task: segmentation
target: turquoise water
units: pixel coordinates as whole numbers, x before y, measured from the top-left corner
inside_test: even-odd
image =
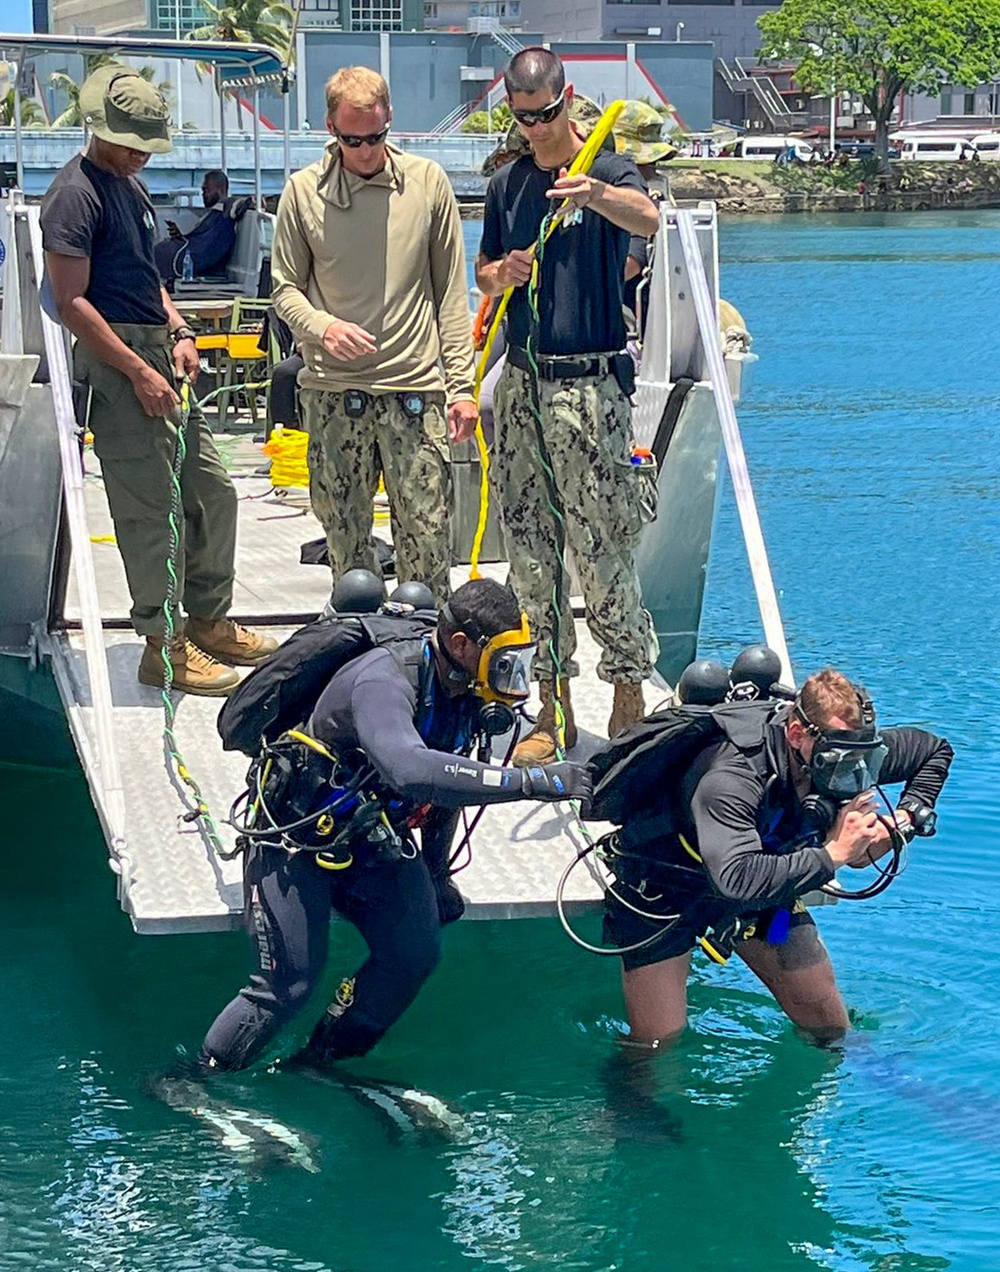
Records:
[[[406,1019],[355,1073],[406,1082],[455,1105],[466,1127],[458,1136],[407,1134],[372,1103],[302,1077],[264,1072],[222,1083],[218,1100],[296,1131],[300,1149],[258,1129],[264,1150],[240,1151],[207,1122],[153,1099],[147,1089],[181,1045],[190,1049],[245,973],[239,936],[136,938],[119,911],[85,788],[77,777],[0,773],[8,869],[0,905],[6,952],[0,1003],[6,1041],[0,1066],[0,1268],[324,1272],[485,1269],[762,1269],[980,1272],[998,1267],[1000,1171],[995,855],[1000,770],[995,742],[1000,556],[995,299],[1000,293],[1000,213],[930,217],[776,218],[723,225],[724,292],[747,316],[761,358],[741,422],[798,674],[831,659],[866,681],[884,718],[942,727],[959,751],[937,838],[916,847],[908,873],[880,900],[822,911],[819,920],[859,1027],[843,1052],[821,1052],[801,1042],[743,968],[696,966],[688,1038],[654,1064],[661,1118],[609,1105],[619,1008],[616,967],[575,950],[551,921],[463,924],[448,933],[444,964]],[[705,650],[728,654],[759,635],[745,562],[727,497],[709,575]],[[330,981],[354,960],[357,942],[337,931]]]

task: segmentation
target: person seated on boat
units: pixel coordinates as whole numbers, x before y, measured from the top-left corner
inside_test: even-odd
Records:
[[[171,151],[168,107],[158,91],[130,68],[113,63],[94,72],[80,88],[80,105],[91,138],[86,152],[75,156],[57,174],[42,203],[41,225],[47,277],[60,320],[75,337],[74,376],[91,390],[89,422],[131,594],[133,627],[146,641],[138,671],[140,683],[156,687],[163,683],[164,612],[172,557],[170,517],[172,470],[180,408],[178,381],[197,376],[200,361],[193,334],[163,288],[152,253],[155,216],[146,188],[137,177],[152,154]],[[235,577],[237,496],[200,410],[192,406],[186,428],[186,456],[181,473],[183,506],[170,653],[174,690],[212,696],[226,695],[239,682],[234,666],[253,666],[277,647],[273,639],[242,627],[228,617]],[[188,614],[186,625],[181,622],[180,603]]]
[[[947,777],[954,752],[948,742],[918,728],[878,728],[869,695],[840,672],[829,667],[807,678],[792,702],[758,701],[721,708],[730,722],[704,738],[701,749],[677,751],[676,771],[669,766],[666,714],[641,726],[646,748],[628,778],[623,750],[615,782],[632,782],[632,796],[620,784],[615,797],[629,805],[611,852],[618,896],[605,895],[605,940],[623,949],[623,982],[631,1042],[654,1047],[681,1034],[686,1025],[686,985],[695,944],[720,964],[735,952],[765,985],[794,1024],[818,1041],[835,1040],[849,1029],[849,1020],[828,954],[802,896],[830,884],[840,867],[865,868],[917,835],[935,832],[934,806]],[[876,792],[896,782],[905,784],[894,810],[876,811]],[[607,816],[607,794],[594,774],[594,815]],[[653,743],[655,729],[663,728],[659,753]],[[649,779],[654,768],[659,775],[654,790]]]
[[[191,230],[182,234],[175,221],[167,220],[168,238],[154,244],[154,256],[160,277],[169,289],[184,274],[185,254],[190,253],[192,275],[198,277],[214,273],[223,273],[235,248],[237,223],[252,201],[248,198],[228,199],[229,181],[223,170],[209,170],[204,176],[201,191],[206,213]]]
[[[288,325],[271,308],[264,316],[259,346],[265,354],[272,342],[281,356],[272,366],[269,379],[268,393],[269,403],[269,437],[271,424],[297,429],[301,429],[298,395],[298,376],[305,365],[300,343],[296,341]]]
[[[327,957],[331,909],[354,924],[370,950],[358,972],[346,978],[299,1058],[317,1065],[367,1053],[406,1010],[439,961],[442,925],[461,916],[462,897],[447,882],[452,837],[461,807],[526,799],[550,801],[587,797],[586,769],[568,762],[519,770],[468,758],[476,742],[492,729],[483,713],[506,712],[527,697],[534,642],[513,592],[491,579],[477,579],[458,588],[422,636],[389,641],[350,658],[332,676],[316,702],[306,727],[302,755],[315,762],[317,747],[336,762],[336,781],[325,781],[325,802],[309,806],[317,811],[329,805],[332,784],[337,803],[324,836],[311,841],[328,849],[302,848],[301,804],[290,811],[287,836],[271,830],[280,817],[265,776],[260,792],[269,818],[246,852],[244,870],[247,927],[254,953],[251,980],[220,1014],[206,1035],[201,1055],[203,1067],[230,1070],[247,1067],[306,1004],[320,980]],[[357,569],[343,580],[365,590],[365,574],[378,592],[379,580]],[[347,813],[352,783],[365,798]],[[338,614],[351,604],[334,589]],[[368,589],[358,600],[370,609]],[[413,829],[421,825],[419,848]]]
[[[570,545],[582,586],[590,630],[602,650],[597,674],[615,687],[609,732],[613,735],[643,716],[642,681],[652,673],[655,636],[641,600],[635,557],[642,521],[638,474],[631,461],[633,442],[630,396],[635,386],[622,311],[625,263],[630,235],[653,235],[659,215],[630,156],[598,152],[589,170],[569,177],[564,171],[585,145],[568,118],[574,93],[558,57],[546,48],[527,48],[514,55],[504,74],[512,113],[532,152],[496,172],[488,186],[476,279],[482,293],[496,296],[510,288],[507,362],[494,394],[495,440],[489,475],[501,507],[513,583],[541,640],[536,668],[543,706],[534,730],[517,746],[514,763],[539,763],[555,757],[560,740],[570,749],[577,740],[568,685],[579,669],[574,660],[576,641],[564,554]],[[570,200],[571,218],[544,245],[536,292],[529,286],[538,231],[559,200]],[[564,717],[564,739],[557,738],[558,700]]]
[[[327,123],[333,138],[323,159],[294,174],[284,188],[277,215],[272,256],[273,306],[301,342],[306,365],[299,378],[301,408],[310,440],[308,455],[312,509],[325,530],[334,578],[353,566],[380,572],[371,544],[372,503],[381,474],[388,494],[399,570],[405,576],[425,579],[439,602],[448,595],[451,560],[452,481],[448,440],[466,441],[475,430],[474,369],[462,225],[455,195],[444,169],[431,160],[398,149],[387,141],[392,115],[387,81],[367,67],[339,69],[326,85]]]

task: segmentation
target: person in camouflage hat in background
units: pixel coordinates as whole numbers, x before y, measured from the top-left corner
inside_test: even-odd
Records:
[[[650,196],[657,204],[670,196],[665,183],[659,181],[658,164],[677,156],[678,150],[669,140],[664,140],[662,134],[665,121],[661,113],[647,102],[630,99],[616,121],[613,132],[616,153],[629,155],[634,161],[650,192]],[[640,339],[644,333],[646,314],[645,305],[640,306],[639,285],[649,268],[651,239],[634,234],[630,239],[625,269],[625,284],[623,302],[629,314],[630,331]]]
[[[582,126],[570,122],[575,95],[555,54],[533,47],[517,53],[505,71],[505,84],[513,116],[531,151],[496,171],[488,188],[476,275],[481,292],[494,297],[510,287],[507,364],[496,387],[496,433],[490,474],[502,510],[512,581],[540,638],[534,673],[539,681],[543,708],[533,731],[515,748],[513,763],[525,765],[549,763],[557,749],[556,695],[565,712],[565,746],[570,749],[576,740],[568,682],[578,671],[564,550],[571,546],[585,599],[587,623],[602,652],[597,674],[614,686],[614,705],[608,729],[612,735],[643,717],[642,681],[651,673],[655,642],[648,614],[643,610],[634,559],[642,522],[637,472],[632,462],[631,393],[635,383],[622,314],[625,258],[630,234],[652,235],[658,215],[632,160],[601,151],[587,172],[568,176],[567,169],[583,145]],[[572,217],[548,239],[541,264],[537,322],[528,297],[533,247],[545,215],[561,199],[570,200]]]
[[[483,163],[481,170],[484,176],[492,177],[496,171],[506,163],[530,154],[531,150],[527,136],[513,119],[505,135]],[[593,100],[581,94],[574,93],[568,109],[568,115],[573,132],[582,140],[586,140],[602,116],[602,110]],[[618,149],[613,135],[604,142],[602,149],[612,152]]]
[[[616,153],[630,154],[647,184],[657,178],[657,164],[676,157],[678,150],[671,141],[663,138],[664,117],[658,110],[646,102],[630,99],[616,121],[613,131]]]

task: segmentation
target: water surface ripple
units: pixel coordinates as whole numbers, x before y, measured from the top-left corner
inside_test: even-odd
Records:
[[[797,673],[834,661],[868,683],[884,719],[944,726],[959,752],[937,839],[919,844],[904,878],[875,903],[826,909],[819,918],[858,1026],[845,1049],[825,1053],[803,1044],[744,969],[696,966],[688,1037],[638,1078],[656,1088],[656,1112],[621,1095],[617,969],[572,948],[552,921],[464,924],[448,933],[444,965],[397,1032],[354,1072],[432,1092],[454,1116],[453,1132],[418,1131],[341,1086],[267,1070],[219,1083],[196,1117],[154,1096],[178,1046],[190,1048],[243,975],[244,951],[238,936],[135,937],[120,912],[81,778],[0,773],[8,869],[0,906],[7,951],[2,1003],[6,1042],[0,1067],[0,1269],[116,1272],[373,1272],[567,1268],[590,1272],[676,1268],[906,1272],[993,1272],[1000,1263],[996,1199],[1000,1194],[996,845],[1000,531],[996,297],[1000,296],[1000,213],[915,217],[772,218],[723,224],[723,292],[747,316],[761,360],[740,418]],[[704,652],[727,655],[760,635],[734,512],[727,493],[709,575]],[[331,979],[358,955],[356,939],[337,931]]]

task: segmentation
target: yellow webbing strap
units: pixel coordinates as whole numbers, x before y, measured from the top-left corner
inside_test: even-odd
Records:
[[[287,736],[295,740],[328,759],[332,762],[336,764],[336,757],[318,740],[299,730],[292,729],[287,731]]]
[[[609,105],[568,168],[567,176],[588,172],[626,105],[624,100],[616,100]],[[481,468],[480,503],[479,516],[470,557],[470,580],[481,577],[478,565],[487,523],[489,504],[488,468],[489,460],[481,420],[477,420],[475,435]],[[514,289],[512,286],[504,291],[491,323],[476,369],[474,384],[474,397],[478,408],[481,387],[493,345]],[[570,200],[566,199],[548,225],[546,241],[570,207]]]

